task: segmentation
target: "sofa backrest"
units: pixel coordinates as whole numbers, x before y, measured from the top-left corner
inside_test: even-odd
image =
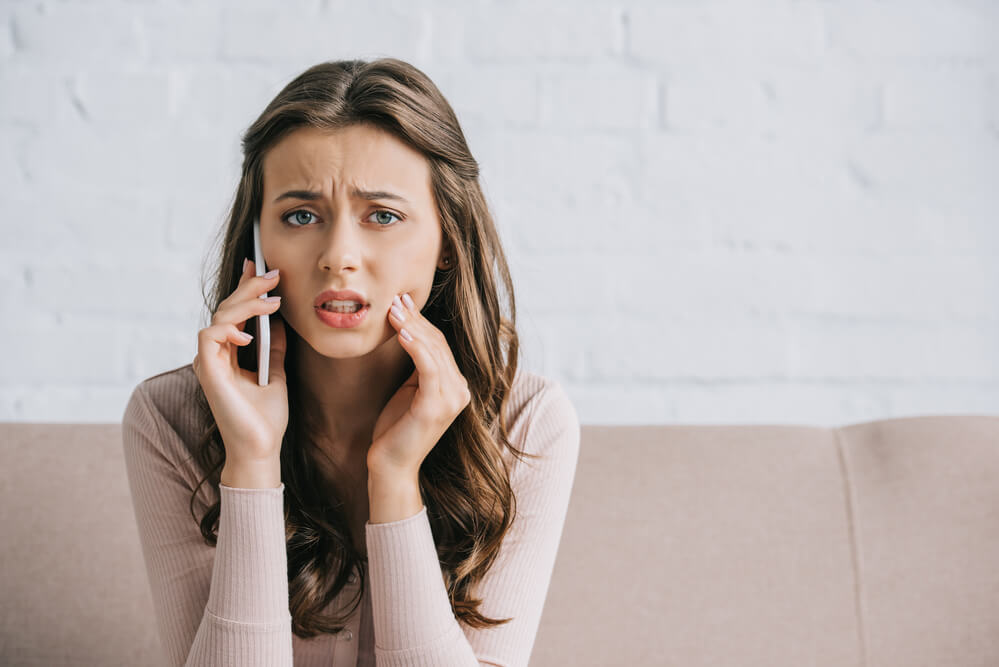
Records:
[[[793,425],[583,426],[580,457],[565,529],[530,665],[538,667],[636,665],[764,665],[768,667],[910,665],[999,665],[999,416],[930,416],[876,421],[833,429]],[[119,425],[0,423],[0,487],[3,491],[1,664],[161,664],[151,601],[124,468]]]
[[[576,484],[531,665],[603,665],[900,667],[906,665],[999,666],[999,416],[927,416],[883,420],[834,428],[787,425],[584,426]]]

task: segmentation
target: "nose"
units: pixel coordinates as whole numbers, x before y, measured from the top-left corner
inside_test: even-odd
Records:
[[[356,270],[361,254],[361,236],[357,225],[353,220],[350,211],[345,208],[337,213],[336,218],[327,225],[320,249],[319,266],[322,270],[337,273],[347,270]]]

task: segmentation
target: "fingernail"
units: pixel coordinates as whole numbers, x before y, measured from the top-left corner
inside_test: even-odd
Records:
[[[274,269],[268,272],[264,274],[263,273],[263,277],[267,279],[271,279],[279,275],[279,269]]]
[[[402,337],[406,340],[408,341],[412,341],[413,339],[411,335],[403,328],[401,328],[399,332]]]
[[[245,257],[244,260],[242,270],[245,273],[249,265],[249,260]]]
[[[406,319],[401,308],[394,304],[390,309],[391,312],[398,320],[403,321]]]
[[[411,310],[415,311],[414,303],[407,292],[402,297],[402,299],[405,303],[407,307]]]

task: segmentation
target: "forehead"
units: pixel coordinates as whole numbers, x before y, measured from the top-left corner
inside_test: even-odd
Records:
[[[268,151],[263,162],[265,201],[270,202],[274,197],[288,189],[312,189],[328,194],[334,189],[355,187],[393,191],[412,201],[428,201],[431,189],[429,164],[423,155],[386,131],[369,124],[358,124],[336,130],[327,130],[309,127],[298,128],[283,138]]]

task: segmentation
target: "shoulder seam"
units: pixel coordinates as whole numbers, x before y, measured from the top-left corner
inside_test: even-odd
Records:
[[[157,443],[162,443],[165,441],[161,429],[158,407],[154,410],[155,406],[146,394],[144,387],[148,379],[140,383],[136,390],[137,396],[140,402],[149,414],[156,430]],[[157,449],[161,456],[166,456],[165,452],[157,444]]]
[[[180,372],[192,364],[184,364],[184,365],[171,369],[166,370],[151,376],[147,378],[142,382],[146,382],[160,377],[166,375]]]
[[[557,383],[548,377],[538,375],[537,377],[541,378],[541,389],[534,394],[528,401],[529,405],[529,411],[526,417],[527,422],[524,437],[525,444],[530,441],[534,424],[534,418],[538,410],[539,405],[543,404],[546,400],[550,400],[550,388]],[[533,454],[540,454],[540,452],[527,452]]]

